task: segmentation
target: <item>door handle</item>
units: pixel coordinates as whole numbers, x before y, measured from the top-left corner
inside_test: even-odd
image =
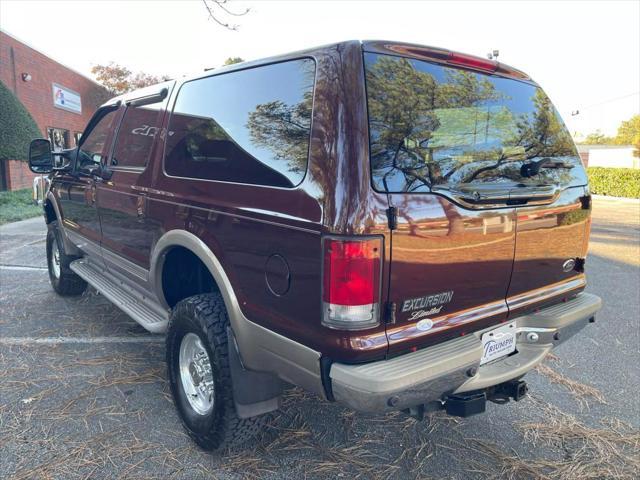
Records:
[[[538,201],[553,200],[559,194],[559,189],[554,186],[539,186],[535,187],[518,187],[509,191],[509,200],[512,202],[516,202],[521,201],[525,203],[533,201]]]
[[[139,222],[140,221],[146,216],[146,211],[147,197],[143,195],[139,195],[136,200],[136,211]]]
[[[96,188],[95,183],[92,183],[89,188],[85,190],[85,199],[86,203],[90,206],[94,205],[96,201]]]
[[[458,200],[471,206],[478,207],[504,206],[507,205],[513,206],[533,204],[549,203],[557,198],[559,191],[559,187],[552,185],[542,185],[530,187],[525,186],[519,187],[501,187],[483,186],[479,185],[477,186],[462,187],[456,190],[451,190],[450,193]]]

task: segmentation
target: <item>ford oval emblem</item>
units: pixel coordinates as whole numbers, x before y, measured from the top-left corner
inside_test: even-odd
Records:
[[[416,327],[419,331],[426,331],[430,330],[433,326],[433,321],[430,319],[424,319],[417,322]]]
[[[574,270],[576,264],[575,259],[568,259],[563,263],[562,268],[564,272],[569,272],[573,270]]]

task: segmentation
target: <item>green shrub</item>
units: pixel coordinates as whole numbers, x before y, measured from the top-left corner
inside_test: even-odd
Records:
[[[640,169],[622,168],[589,167],[587,171],[589,179],[591,191],[594,194],[622,197],[635,198],[640,198]]]
[[[0,84],[0,161],[7,160],[27,160],[29,144],[32,139],[42,137],[42,134],[31,116],[18,99],[1,81]]]
[[[32,189],[24,189],[13,191],[0,191],[0,224],[21,220],[37,216],[43,214],[43,210],[41,206],[34,205],[32,198]]]

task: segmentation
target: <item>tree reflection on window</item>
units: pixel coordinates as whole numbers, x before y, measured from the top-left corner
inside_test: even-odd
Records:
[[[292,188],[301,182],[306,171],[311,123],[311,109],[316,63],[310,59],[298,59],[199,79],[185,83],[180,90],[170,121],[165,168],[170,175],[204,179]]]
[[[453,188],[462,184],[495,182],[523,184],[568,183],[572,178],[572,168],[580,163],[571,138],[550,101],[541,89],[527,83],[393,56],[366,54],[366,75],[370,129],[371,159],[374,182],[379,190],[391,192],[417,192]]]

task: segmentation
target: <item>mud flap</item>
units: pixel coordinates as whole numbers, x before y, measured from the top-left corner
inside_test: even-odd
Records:
[[[228,326],[227,331],[228,336],[229,362],[232,380],[233,397],[237,415],[241,418],[248,418],[264,414],[278,409],[280,405],[280,399],[285,383],[272,374],[247,370],[243,366],[233,331]]]

